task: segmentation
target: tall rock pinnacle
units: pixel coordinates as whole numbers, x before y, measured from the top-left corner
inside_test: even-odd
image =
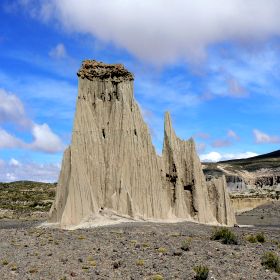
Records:
[[[94,223],[102,218],[111,219],[123,218],[149,220],[157,220],[181,218],[206,223],[218,223],[211,209],[206,183],[196,151],[193,140],[183,141],[177,138],[173,130],[169,114],[165,118],[165,135],[163,153],[162,158],[156,155],[147,126],[142,118],[141,113],[133,95],[133,75],[120,64],[110,65],[86,59],[78,73],[79,85],[72,139],[70,147],[65,151],[55,200],[50,212],[50,222],[59,223],[62,228],[77,226],[86,222]]]

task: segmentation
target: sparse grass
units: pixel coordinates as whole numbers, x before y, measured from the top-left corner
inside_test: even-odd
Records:
[[[213,233],[211,237],[212,240],[219,240],[224,244],[231,244],[236,245],[238,244],[238,240],[236,235],[229,229],[224,227],[220,228],[216,228]]]
[[[174,232],[169,235],[172,237],[177,237],[181,236],[181,233],[177,232]]]
[[[10,267],[10,268],[12,271],[16,271],[18,268],[16,264],[12,264]]]
[[[83,235],[79,235],[78,238],[79,240],[83,240],[87,238]]]
[[[93,267],[97,266],[96,265],[96,261],[94,260],[90,261],[88,261],[89,265]]]
[[[151,246],[147,243],[143,243],[142,246],[144,248],[149,248]]]
[[[256,237],[252,234],[248,234],[250,235],[246,235],[245,238],[248,242],[252,243],[256,243],[257,241]]]
[[[200,265],[193,268],[193,269],[195,272],[196,273],[195,278],[197,280],[206,280],[208,278],[209,270],[207,266],[204,266]]]
[[[257,233],[256,235],[250,234],[245,236],[245,238],[248,242],[253,243],[258,243],[256,242],[263,243],[264,243],[266,239],[265,238],[264,234],[262,233]]]
[[[181,249],[185,251],[189,251],[190,249],[191,244],[192,240],[191,238],[186,238],[188,239],[183,240],[181,244]]]
[[[1,261],[2,265],[8,265],[9,264],[8,260],[4,259]]]
[[[163,276],[159,274],[155,274],[157,275],[153,275],[151,279],[154,280],[164,280]]]
[[[37,273],[38,271],[38,269],[34,267],[31,268],[27,271],[31,274]]]
[[[256,240],[260,243],[264,243],[266,241],[264,233],[257,233],[256,236]]]
[[[145,262],[143,259],[139,259],[136,261],[136,265],[139,266],[144,266]]]
[[[261,263],[261,264],[266,268],[274,271],[280,274],[280,260],[278,256],[273,252],[267,252],[262,256]]]
[[[160,247],[156,250],[160,253],[165,254],[167,253],[167,249],[164,247]]]

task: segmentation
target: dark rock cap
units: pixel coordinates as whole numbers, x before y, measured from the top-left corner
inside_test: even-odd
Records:
[[[92,80],[96,78],[103,80],[111,80],[116,82],[129,81],[134,80],[133,74],[128,71],[122,64],[107,64],[93,60],[84,60],[80,69],[77,74],[79,78],[85,79]]]

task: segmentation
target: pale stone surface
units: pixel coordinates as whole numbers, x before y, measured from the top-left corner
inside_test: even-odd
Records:
[[[234,211],[229,195],[225,178],[224,174],[222,177],[215,178],[215,177],[208,181],[207,182],[209,198],[212,212],[216,218],[219,223],[222,224],[229,225],[236,224],[236,220]]]
[[[133,75],[121,65],[109,65],[93,61],[85,61],[78,73],[79,79],[79,88],[71,146],[65,152],[61,172],[58,184],[56,198],[50,213],[50,222],[59,223],[61,227],[65,228],[92,221],[99,221],[103,217],[115,220],[119,218],[151,220],[170,220],[180,218],[205,223],[217,223],[216,219],[212,213],[208,197],[207,186],[195,148],[194,140],[184,141],[177,138],[172,128],[169,113],[165,119],[165,135],[163,153],[162,157],[157,156],[147,127],[141,115],[140,110],[133,97]]]

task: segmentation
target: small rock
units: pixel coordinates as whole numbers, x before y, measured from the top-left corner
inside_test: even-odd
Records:
[[[121,262],[120,261],[117,261],[113,262],[113,267],[114,269],[118,269],[121,265]]]
[[[180,251],[174,251],[173,254],[173,256],[182,256],[182,252]]]

